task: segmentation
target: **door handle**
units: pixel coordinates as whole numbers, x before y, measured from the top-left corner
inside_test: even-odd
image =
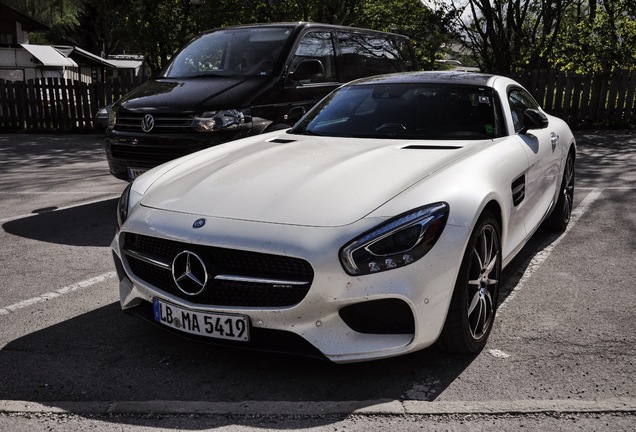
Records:
[[[559,136],[559,135],[554,132],[551,132],[550,137],[551,143],[553,148],[556,147],[557,144],[560,137]]]

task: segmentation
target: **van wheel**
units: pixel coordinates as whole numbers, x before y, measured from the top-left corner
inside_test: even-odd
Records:
[[[445,324],[438,342],[438,346],[447,351],[466,354],[479,352],[485,345],[493,325],[497,306],[502,265],[500,231],[499,222],[491,212],[486,211],[479,219],[472,233],[462,261]]]

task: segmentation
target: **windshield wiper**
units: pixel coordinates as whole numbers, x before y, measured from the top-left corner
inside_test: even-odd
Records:
[[[310,130],[306,129],[307,130],[304,130],[302,134],[304,135],[317,136],[324,136],[324,135],[314,132]]]

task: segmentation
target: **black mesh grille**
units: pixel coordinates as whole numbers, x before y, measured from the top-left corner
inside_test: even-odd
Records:
[[[340,316],[346,324],[357,332],[369,334],[414,334],[414,318],[410,307],[403,301],[399,299],[384,299],[382,300],[376,300],[350,305],[343,308],[339,311]]]
[[[298,258],[183,243],[158,238],[126,233],[125,238],[125,249],[171,264],[175,256],[185,250],[193,251],[205,262],[209,277],[208,285],[202,294],[195,296],[188,296],[178,289],[174,281],[170,270],[154,265],[130,255],[126,257],[132,272],[141,279],[168,293],[199,304],[226,306],[265,307],[276,307],[291,306],[300,302],[306,295],[313,279],[313,270],[308,262]],[[267,279],[294,282],[306,282],[300,285],[286,284],[259,283],[240,281],[214,280],[214,275],[229,275],[241,277]]]
[[[133,161],[136,160],[146,163],[150,162],[156,164],[158,164],[169,161],[193,152],[198,149],[187,146],[140,145],[138,144],[133,145],[126,143],[113,143],[109,146],[113,158],[129,160]]]

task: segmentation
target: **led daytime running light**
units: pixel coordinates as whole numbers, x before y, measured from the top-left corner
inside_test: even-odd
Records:
[[[372,230],[342,248],[340,255],[341,262],[347,273],[354,275],[373,273],[389,270],[411,264],[421,258],[430,250],[441,235],[447,219],[449,208],[448,204],[442,202],[419,208],[409,213],[403,214]],[[401,235],[407,239],[407,243],[393,237]],[[419,226],[419,230],[411,229]]]

